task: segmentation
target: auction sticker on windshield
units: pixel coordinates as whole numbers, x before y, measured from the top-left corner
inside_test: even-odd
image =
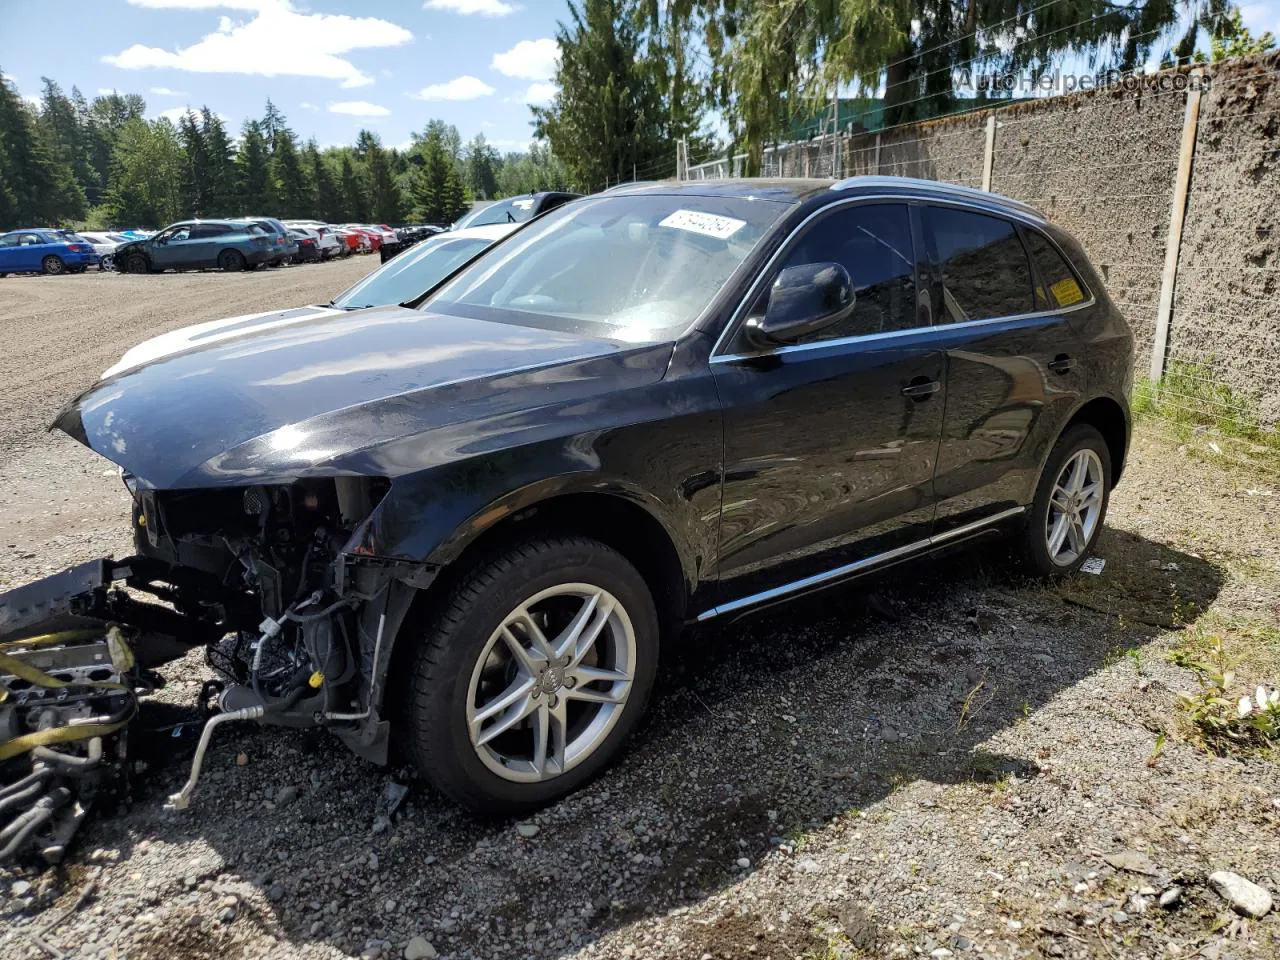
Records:
[[[691,210],[678,209],[659,222],[659,226],[684,230],[720,239],[727,239],[745,225],[745,221]]]

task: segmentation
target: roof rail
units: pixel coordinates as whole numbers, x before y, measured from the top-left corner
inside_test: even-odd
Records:
[[[846,178],[833,184],[831,190],[870,189],[905,189],[926,191],[971,200],[979,200],[1018,210],[1043,219],[1044,215],[1033,206],[1003,195],[934,180],[908,177],[864,175]]]

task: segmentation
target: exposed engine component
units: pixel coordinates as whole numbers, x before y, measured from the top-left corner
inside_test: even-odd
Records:
[[[128,725],[137,711],[135,688],[143,679],[122,629],[114,625],[32,636],[0,644],[0,785],[0,829],[0,863],[34,852],[50,864],[58,862],[89,808],[123,788]]]

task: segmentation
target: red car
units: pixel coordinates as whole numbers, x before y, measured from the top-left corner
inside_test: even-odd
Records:
[[[381,231],[364,225],[350,224],[342,228],[353,233],[358,237],[356,249],[362,252],[371,252],[376,251],[380,248],[382,241]]]

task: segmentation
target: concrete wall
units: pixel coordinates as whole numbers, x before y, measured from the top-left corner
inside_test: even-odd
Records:
[[[1197,365],[1191,375],[1226,385],[1269,425],[1280,417],[1280,147],[1280,54],[1208,66],[1211,87],[1202,97],[1167,359]],[[992,168],[992,190],[1030,203],[1080,239],[1133,328],[1138,342],[1137,372],[1147,376],[1187,94],[1173,87],[1171,71],[1143,83],[1030,101],[993,109],[997,119]],[[878,135],[864,133],[842,139],[840,175],[883,174],[911,176],[981,187],[989,109],[885,130]],[[823,175],[832,168],[830,139],[781,147],[769,157],[769,175]]]

